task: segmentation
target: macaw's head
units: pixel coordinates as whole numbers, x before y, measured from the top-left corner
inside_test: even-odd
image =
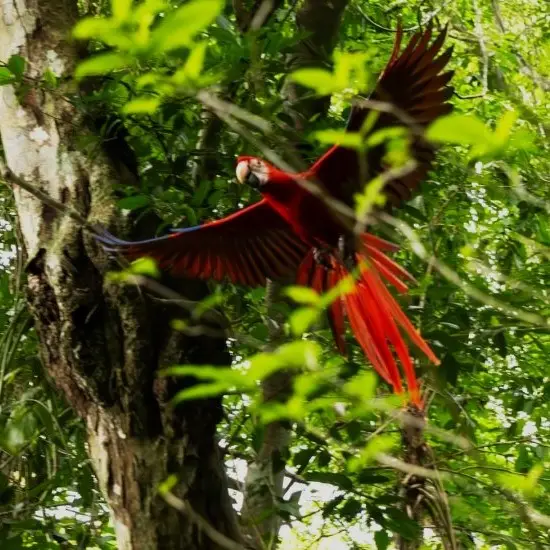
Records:
[[[261,191],[263,186],[270,181],[270,175],[275,172],[274,168],[264,161],[254,157],[246,156],[240,156],[237,160],[236,175],[238,182],[242,184],[246,184],[255,189]]]

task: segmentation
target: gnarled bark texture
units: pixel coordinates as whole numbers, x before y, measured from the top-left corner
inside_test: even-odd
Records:
[[[170,329],[170,318],[181,314],[132,287],[111,286],[103,280],[109,262],[94,241],[70,216],[64,216],[20,188],[13,187],[27,261],[27,297],[40,341],[40,352],[47,371],[71,405],[86,422],[90,455],[102,492],[111,509],[120,550],[219,549],[207,533],[157,495],[157,486],[172,473],[180,479],[173,492],[215,529],[236,541],[240,538],[227,493],[225,474],[215,439],[215,427],[221,413],[220,400],[207,400],[172,409],[168,404],[176,382],[156,377],[157,368],[185,362],[227,364],[229,359],[224,340],[203,336],[192,339]],[[93,222],[108,224],[113,216],[111,195],[113,184],[121,179],[120,166],[97,150],[92,158],[76,148],[77,138],[85,133],[81,115],[66,98],[71,92],[64,84],[53,95],[34,88],[21,99],[12,85],[0,87],[0,130],[6,163],[14,174]],[[56,71],[62,84],[72,73],[78,54],[67,39],[77,17],[77,0],[7,0],[0,9],[0,60],[4,62],[15,53],[27,58],[27,83],[34,85],[47,68]],[[182,289],[188,298],[198,300],[207,293],[203,283],[189,283]]]

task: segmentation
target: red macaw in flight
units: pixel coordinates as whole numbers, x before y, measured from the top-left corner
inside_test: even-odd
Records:
[[[401,292],[408,291],[404,280],[414,281],[411,275],[386,256],[385,252],[396,251],[398,247],[369,233],[356,236],[324,200],[306,190],[299,182],[305,180],[321,187],[330,196],[350,207],[354,205],[354,196],[368,181],[384,172],[384,145],[369,148],[361,160],[356,150],[337,145],[331,148],[306,171],[299,174],[286,173],[258,158],[239,156],[236,171],[237,180],[256,189],[263,195],[263,199],[222,219],[194,227],[179,229],[166,236],[137,242],[122,241],[107,233],[98,238],[105,247],[130,259],[146,256],[156,260],[160,269],[167,270],[174,276],[221,280],[226,278],[234,283],[250,286],[265,285],[267,279],[289,278],[297,274],[296,284],[307,285],[322,294],[348,275],[350,266],[361,265],[353,291],[340,297],[329,306],[328,315],[335,342],[340,352],[345,353],[344,320],[346,315],[355,337],[375,369],[399,394],[404,391],[396,359],[402,364],[412,403],[421,404],[415,372],[401,329],[435,365],[439,360],[408,319],[386,287],[387,282]],[[370,98],[390,103],[421,129],[452,110],[448,101],[454,90],[447,86],[453,72],[442,72],[451,57],[452,47],[439,55],[446,36],[446,29],[430,45],[431,29],[413,36],[400,55],[401,29],[397,35],[392,55]],[[405,175],[387,182],[382,191],[390,204],[396,206],[408,199],[427,173],[434,158],[433,147],[416,133],[411,137],[410,150],[417,167]],[[371,110],[357,103],[352,108],[347,126],[347,131],[358,132]],[[392,126],[403,125],[394,113],[380,112],[369,133]],[[344,252],[339,245],[342,238],[345,244]],[[366,167],[366,174],[360,174],[360,167]]]

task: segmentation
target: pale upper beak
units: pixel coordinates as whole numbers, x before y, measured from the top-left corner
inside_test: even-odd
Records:
[[[236,175],[238,182],[242,184],[246,183],[248,176],[250,172],[250,168],[248,162],[246,161],[242,161],[238,163],[236,170]]]

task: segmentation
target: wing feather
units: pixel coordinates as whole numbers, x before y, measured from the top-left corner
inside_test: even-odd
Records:
[[[446,29],[430,44],[432,32],[429,27],[425,32],[418,32],[412,37],[402,53],[398,54],[402,32],[398,31],[392,55],[371,96],[373,100],[389,102],[407,115],[422,129],[439,117],[449,113],[452,108],[448,102],[454,90],[447,86],[453,75],[452,70],[442,73],[452,54],[452,47],[440,54],[446,35]],[[387,169],[383,162],[385,147],[381,145],[367,150],[367,174],[359,174],[360,163],[356,151],[342,146],[334,146],[311,167],[310,174],[321,182],[334,197],[353,206],[353,197],[368,181]],[[423,140],[421,136],[415,134],[412,138],[411,153],[417,164],[416,169],[401,178],[388,181],[383,191],[391,204],[396,206],[409,199],[429,170],[435,155],[432,145]],[[347,131],[358,131],[371,111],[359,103],[352,107],[347,127]],[[397,125],[405,125],[394,113],[379,113],[371,132]],[[361,175],[367,175],[367,181],[361,181]]]
[[[106,249],[120,254],[130,260],[145,256],[150,257],[157,261],[159,268],[170,272],[175,276],[220,280],[227,278],[235,283],[253,286],[264,285],[267,278],[292,277],[310,247],[295,234],[287,223],[264,199],[222,219],[194,227],[176,230],[165,236],[148,240],[132,242],[119,239],[105,231],[98,232],[97,239]]]

